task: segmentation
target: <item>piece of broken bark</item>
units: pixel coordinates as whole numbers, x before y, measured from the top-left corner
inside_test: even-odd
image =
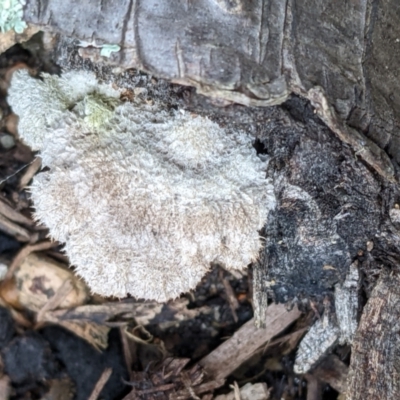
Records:
[[[322,359],[331,350],[338,344],[343,345],[351,345],[358,323],[359,299],[359,279],[358,261],[351,265],[345,280],[342,284],[335,285],[335,310],[334,314],[329,308],[329,300],[323,316],[319,318],[309,330],[300,343],[295,362],[294,369],[295,373],[306,373]]]
[[[236,399],[245,400],[268,400],[270,396],[270,391],[265,383],[256,383],[254,384],[248,383],[240,388],[238,387],[228,394],[216,396],[214,400],[238,400]]]
[[[372,293],[364,309],[353,343],[346,400],[370,400],[374,399],[396,400],[400,398],[400,372],[399,368],[400,360],[399,318],[400,306],[400,279],[397,272],[383,273]]]
[[[335,355],[330,355],[319,363],[317,367],[309,373],[314,376],[319,380],[328,384],[339,393],[343,394],[347,392],[348,366]]]
[[[271,304],[266,311],[266,328],[256,328],[253,319],[244,324],[234,335],[223,343],[215,350],[202,359],[199,363],[205,370],[208,376],[216,380],[223,380],[253,355],[272,338],[283,330],[297,319],[301,314],[299,310],[295,307],[289,312],[283,304]]]

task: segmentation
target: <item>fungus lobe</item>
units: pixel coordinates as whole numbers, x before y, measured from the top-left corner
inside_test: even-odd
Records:
[[[258,257],[261,243],[258,231],[262,228],[275,201],[272,184],[266,177],[266,163],[258,157],[252,145],[252,138],[243,131],[227,131],[207,118],[184,112],[166,110],[162,105],[135,104],[119,100],[119,92],[97,81],[93,75],[85,72],[67,72],[60,77],[43,74],[42,80],[33,78],[25,71],[18,71],[13,76],[9,93],[9,103],[20,118],[19,131],[22,140],[39,152],[47,169],[36,176],[30,189],[35,208],[35,217],[47,226],[53,238],[65,244],[65,251],[78,274],[83,277],[93,291],[102,295],[123,297],[129,294],[138,298],[166,301],[194,288],[214,262],[228,268],[241,270]]]

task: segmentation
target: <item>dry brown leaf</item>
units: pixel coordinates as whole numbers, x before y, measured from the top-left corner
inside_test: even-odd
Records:
[[[46,320],[51,321],[74,320],[79,321],[94,322],[112,327],[124,325],[128,322],[135,320],[138,325],[146,326],[151,322],[159,325],[162,320],[164,325],[175,323],[196,317],[202,313],[207,313],[211,312],[208,307],[204,307],[194,310],[188,310],[186,307],[188,303],[186,299],[181,299],[165,304],[154,302],[138,302],[128,299],[118,302],[112,302],[95,305],[84,305],[73,309],[52,311],[46,313]]]
[[[14,277],[13,281],[15,285],[14,289],[18,298],[18,302],[22,307],[31,311],[38,312],[42,309],[64,284],[68,279],[71,283],[71,289],[58,306],[60,308],[69,308],[78,306],[85,303],[88,298],[89,294],[88,290],[84,283],[75,276],[72,271],[66,268],[62,265],[51,259],[42,255],[33,253],[28,255],[14,271]],[[10,285],[9,281],[3,285]],[[2,292],[3,298],[5,294]]]

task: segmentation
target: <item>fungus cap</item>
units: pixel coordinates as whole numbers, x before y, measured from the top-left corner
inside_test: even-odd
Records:
[[[119,100],[119,92],[99,83],[90,73],[70,72],[59,77],[43,74],[43,80],[34,79],[25,71],[18,71],[13,76],[9,93],[9,103],[20,117],[19,134],[26,143],[39,150],[45,166],[50,167],[36,176],[30,189],[35,208],[35,217],[47,226],[53,238],[65,244],[65,251],[78,274],[83,277],[93,291],[102,295],[123,297],[129,294],[138,298],[166,301],[194,288],[209,269],[211,263],[219,263],[230,269],[242,270],[258,257],[261,243],[258,231],[263,227],[269,211],[275,204],[272,184],[265,176],[266,163],[257,156],[252,144],[252,138],[242,131],[227,132],[211,120],[185,112],[167,111],[160,105],[137,105]]]

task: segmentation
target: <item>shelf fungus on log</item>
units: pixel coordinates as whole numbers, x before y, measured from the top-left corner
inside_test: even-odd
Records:
[[[43,74],[41,80],[31,77],[27,71],[18,71],[13,76],[9,93],[9,103],[19,116],[19,133],[22,140],[40,153],[46,170],[38,174],[30,188],[37,218],[48,227],[53,238],[65,244],[65,250],[72,264],[94,292],[107,296],[112,295],[122,297],[128,294],[138,298],[166,301],[194,288],[213,263],[223,264],[227,269],[242,269],[257,258],[262,244],[259,234],[275,201],[272,184],[266,176],[267,161],[259,159],[252,144],[252,138],[244,132],[229,127],[224,129],[207,118],[181,111],[169,110],[161,105],[136,104],[120,101],[120,92],[98,82],[93,75],[86,72],[67,72],[60,77]]]

